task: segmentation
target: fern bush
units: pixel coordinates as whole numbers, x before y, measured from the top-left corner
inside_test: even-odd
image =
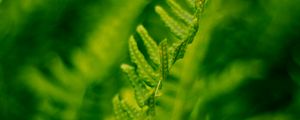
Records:
[[[139,50],[138,45],[134,36],[131,36],[129,40],[129,49],[131,61],[136,65],[121,64],[121,68],[128,76],[130,83],[133,88],[134,94],[135,99],[138,105],[138,107],[128,104],[120,95],[116,95],[113,100],[114,109],[117,119],[123,120],[126,119],[154,119],[156,114],[156,106],[157,100],[160,95],[160,89],[162,89],[162,82],[166,80],[170,70],[174,63],[178,60],[183,58],[187,47],[193,40],[198,29],[198,24],[199,16],[203,10],[203,8],[205,1],[203,0],[191,1],[187,1],[192,8],[193,6],[193,13],[190,13],[179,5],[176,1],[172,0],[168,0],[167,2],[171,9],[171,10],[180,21],[172,17],[163,7],[159,6],[155,6],[155,10],[164,22],[171,32],[178,40],[172,43],[169,43],[167,38],[163,40],[158,44],[156,42],[151,36],[143,25],[139,25],[136,30],[138,34],[141,38],[143,42],[150,59],[148,60],[146,59],[144,54]]]

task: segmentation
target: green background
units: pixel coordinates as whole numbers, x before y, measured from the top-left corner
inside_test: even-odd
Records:
[[[127,91],[131,89],[127,79],[120,69],[121,63],[130,63],[127,41],[130,35],[135,33],[135,27],[142,23],[157,42],[165,38],[173,38],[168,29],[154,12],[154,6],[158,4],[167,7],[165,1],[154,0],[21,0],[0,0],[0,120],[73,120],[77,119],[88,120],[104,119],[109,120],[114,118],[112,106],[112,99],[118,92]],[[158,100],[157,119],[238,120],[297,120],[300,116],[300,11],[300,0],[209,0],[205,6],[205,11],[200,17],[199,29],[194,41],[188,48],[184,59],[179,61],[172,70],[168,80],[163,82],[162,95]],[[177,0],[181,5],[191,11],[187,6],[186,2]],[[133,101],[128,95],[128,100]]]

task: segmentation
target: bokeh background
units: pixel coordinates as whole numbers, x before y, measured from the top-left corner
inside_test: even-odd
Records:
[[[0,0],[0,120],[109,120],[114,119],[112,99],[115,95],[131,89],[126,76],[120,69],[120,63],[130,63],[127,41],[130,35],[135,33],[135,27],[142,23],[157,42],[165,38],[174,38],[154,11],[154,5],[160,5],[167,8],[165,0],[27,0]],[[162,89],[162,95],[158,100],[157,119],[167,119],[178,120],[182,119],[229,120],[295,120],[300,119],[300,0],[209,0],[205,7],[205,11],[200,17],[199,29],[194,42],[190,45],[184,58],[176,63]],[[183,7],[191,11],[184,0],[177,0]],[[129,96],[123,95],[129,101],[134,101]]]

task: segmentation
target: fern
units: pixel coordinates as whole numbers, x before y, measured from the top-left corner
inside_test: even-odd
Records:
[[[161,41],[158,45],[155,41],[149,34],[143,25],[139,25],[137,28],[137,32],[141,38],[143,42],[150,59],[151,60],[147,60],[144,55],[139,49],[135,38],[132,35],[129,40],[129,49],[131,61],[135,64],[136,67],[130,65],[124,64],[121,65],[121,69],[127,74],[134,92],[135,99],[138,105],[136,108],[132,107],[127,107],[129,106],[118,94],[113,100],[117,120],[118,119],[142,119],[140,118],[149,119],[154,119],[156,114],[156,100],[160,95],[160,90],[162,87],[162,82],[166,80],[170,70],[174,63],[179,60],[183,58],[188,44],[192,43],[193,40],[198,29],[198,15],[202,12],[204,0],[195,1],[190,5],[195,8],[193,8],[195,13],[191,14],[181,7],[179,4],[172,0],[168,0],[167,2],[170,7],[172,12],[177,18],[173,18],[164,8],[160,6],[156,6],[155,9],[156,13],[158,14],[174,36],[179,40],[173,43],[169,43],[167,39]],[[154,65],[149,64],[154,62]],[[192,2],[189,0],[188,3]],[[160,69],[155,69],[157,67]]]
[[[295,120],[299,119],[300,97],[300,64],[299,23],[300,1],[290,1],[268,0],[264,1],[222,0],[210,1],[198,24],[199,15],[202,11],[204,1],[194,0],[178,0],[174,1],[144,0],[123,1],[117,0],[78,0],[74,1],[64,0],[28,0],[18,1],[0,0],[0,16],[4,16],[0,20],[0,118],[4,120],[81,120],[112,119],[112,110],[115,109],[115,113],[118,119],[142,119],[179,120],[183,119],[198,120],[216,120],[225,119],[242,120],[246,119],[253,120]],[[136,60],[131,63],[122,64],[121,69],[127,76],[130,87],[115,95],[123,83],[119,81],[121,76],[118,70],[124,55],[128,37],[132,32],[133,26],[139,18],[140,14],[150,15],[142,25],[137,26],[136,31],[130,39],[131,50]],[[157,16],[161,17],[167,27],[152,27]],[[154,17],[149,8],[154,10],[159,14]],[[160,6],[153,7],[154,2],[158,2]],[[111,107],[111,98],[113,98],[114,108]],[[188,46],[191,42],[194,46]]]

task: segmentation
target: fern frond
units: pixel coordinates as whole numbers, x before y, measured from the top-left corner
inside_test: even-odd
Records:
[[[169,52],[169,66],[173,65],[176,61],[184,57],[185,51],[188,44],[192,43],[197,32],[198,28],[198,16],[197,16],[201,9],[200,8],[196,10],[196,13],[193,19],[192,23],[189,28],[190,28],[187,35],[186,34],[185,38],[174,43],[173,43],[171,47],[170,46],[168,50]]]
[[[178,4],[173,0],[167,0],[168,5],[171,7],[173,13],[174,11],[175,15],[185,22],[189,25],[192,25],[193,23],[193,18],[194,18],[192,14],[191,14],[185,10]]]
[[[160,68],[162,75],[162,80],[165,80],[168,72],[169,72],[168,61],[168,48],[167,39],[163,40],[160,44],[160,53],[161,61],[160,59],[161,65],[161,70]]]
[[[120,102],[122,106],[122,107],[124,110],[125,112],[126,110],[127,115],[129,119],[129,120],[133,120],[136,119],[136,120],[141,117],[142,113],[141,114],[141,110],[138,109],[128,105],[124,100],[120,100],[122,101]]]
[[[170,63],[168,64],[174,64],[174,62],[182,58],[183,58],[187,45],[193,42],[193,41],[198,29],[199,16],[198,15],[202,12],[203,12],[204,3],[207,2],[204,0],[198,0],[196,1],[198,6],[196,9],[194,17],[191,25],[187,36],[183,40],[173,43],[173,45],[169,48],[170,56],[169,61]]]
[[[150,94],[150,92],[147,88],[143,81],[139,78],[135,71],[135,68],[131,66],[126,64],[122,64],[121,67],[121,68],[128,76],[131,84],[134,90],[135,98],[136,99],[139,106],[142,107],[145,105],[145,101],[149,98]]]
[[[168,55],[169,57],[168,52],[167,39],[166,39],[162,41],[159,46],[160,46],[160,59],[161,57],[160,62],[161,62],[160,64],[160,68],[161,78],[158,82],[155,92],[155,96],[158,96],[158,89],[161,88],[162,84],[161,86],[162,83],[160,83],[164,80],[166,80],[167,76],[167,75],[169,72]]]
[[[176,36],[180,38],[180,39],[185,38],[188,33],[188,27],[184,26],[184,25],[173,18],[160,6],[156,6],[155,9],[155,10],[157,13],[165,23],[175,35]]]
[[[129,42],[129,49],[131,60],[135,65],[136,63],[136,68],[132,66],[124,64],[121,67],[126,74],[128,75],[130,82],[133,87],[136,101],[141,110],[147,116],[143,117],[150,120],[155,118],[156,99],[159,95],[159,92],[162,87],[162,81],[166,80],[172,65],[179,59],[183,58],[185,52],[188,44],[192,43],[193,40],[198,29],[198,12],[203,9],[196,8],[193,15],[188,12],[182,8],[179,4],[172,0],[168,0],[168,4],[178,19],[171,17],[169,13],[165,9],[160,6],[156,6],[155,9],[156,13],[160,16],[162,20],[170,30],[179,40],[173,43],[169,46],[167,39],[161,41],[159,45],[158,45],[149,34],[143,25],[139,25],[136,30],[143,42],[150,59],[154,64],[158,65],[159,69],[154,69],[145,58],[143,54],[139,49],[136,41],[133,36],[130,37]],[[124,110],[128,118],[132,118],[132,111],[124,101],[118,103],[122,106],[119,108]],[[192,4],[197,7],[196,3]]]
[[[128,119],[127,115],[122,106],[120,100],[119,95],[116,95],[113,99],[114,112],[115,112],[116,119],[120,120],[124,119]]]
[[[175,20],[171,18],[165,10],[159,6],[156,7],[156,11],[161,17],[161,18],[170,29],[176,36],[182,36],[180,37],[181,39],[180,40],[172,44],[168,51],[169,51],[169,58],[168,63],[169,61],[169,67],[173,65],[176,61],[182,58],[183,58],[186,48],[188,44],[192,43],[193,40],[196,33],[198,29],[198,13],[200,13],[202,9],[202,8],[197,8],[195,12],[194,16],[190,15],[187,11],[183,10],[176,2],[172,0],[168,0],[168,3],[172,10],[175,14],[177,16],[181,19],[187,22],[188,22],[188,27],[184,30],[179,26],[182,26],[178,24],[177,25]],[[200,0],[198,4],[202,7],[204,6],[202,4],[204,0]],[[184,31],[187,33],[181,33],[185,35],[181,35],[177,34],[181,32],[178,31]]]
[[[145,29],[143,25],[139,25],[137,28],[137,31],[141,37],[143,41],[146,48],[147,52],[148,53],[150,58],[155,64],[159,65],[159,55],[158,46],[157,44],[153,39],[148,33],[146,29]]]
[[[116,95],[113,100],[115,114],[117,117],[117,119],[122,120],[140,120],[138,119],[142,117],[142,110],[129,105],[123,100],[121,99],[119,95]]]
[[[172,44],[172,46],[168,49],[170,57],[169,60],[169,64],[171,65],[173,64],[178,60],[183,58],[188,44],[192,43],[192,42],[197,31],[197,27],[196,29],[194,25],[194,28],[190,30],[189,34],[185,40],[178,41]]]
[[[131,36],[129,42],[129,46],[130,56],[132,60],[137,66],[137,71],[140,77],[144,79],[147,84],[151,86],[155,86],[156,85],[155,78],[157,78],[158,74],[154,72],[153,68],[149,65],[144,56],[139,50],[137,45],[136,41],[133,36]]]

